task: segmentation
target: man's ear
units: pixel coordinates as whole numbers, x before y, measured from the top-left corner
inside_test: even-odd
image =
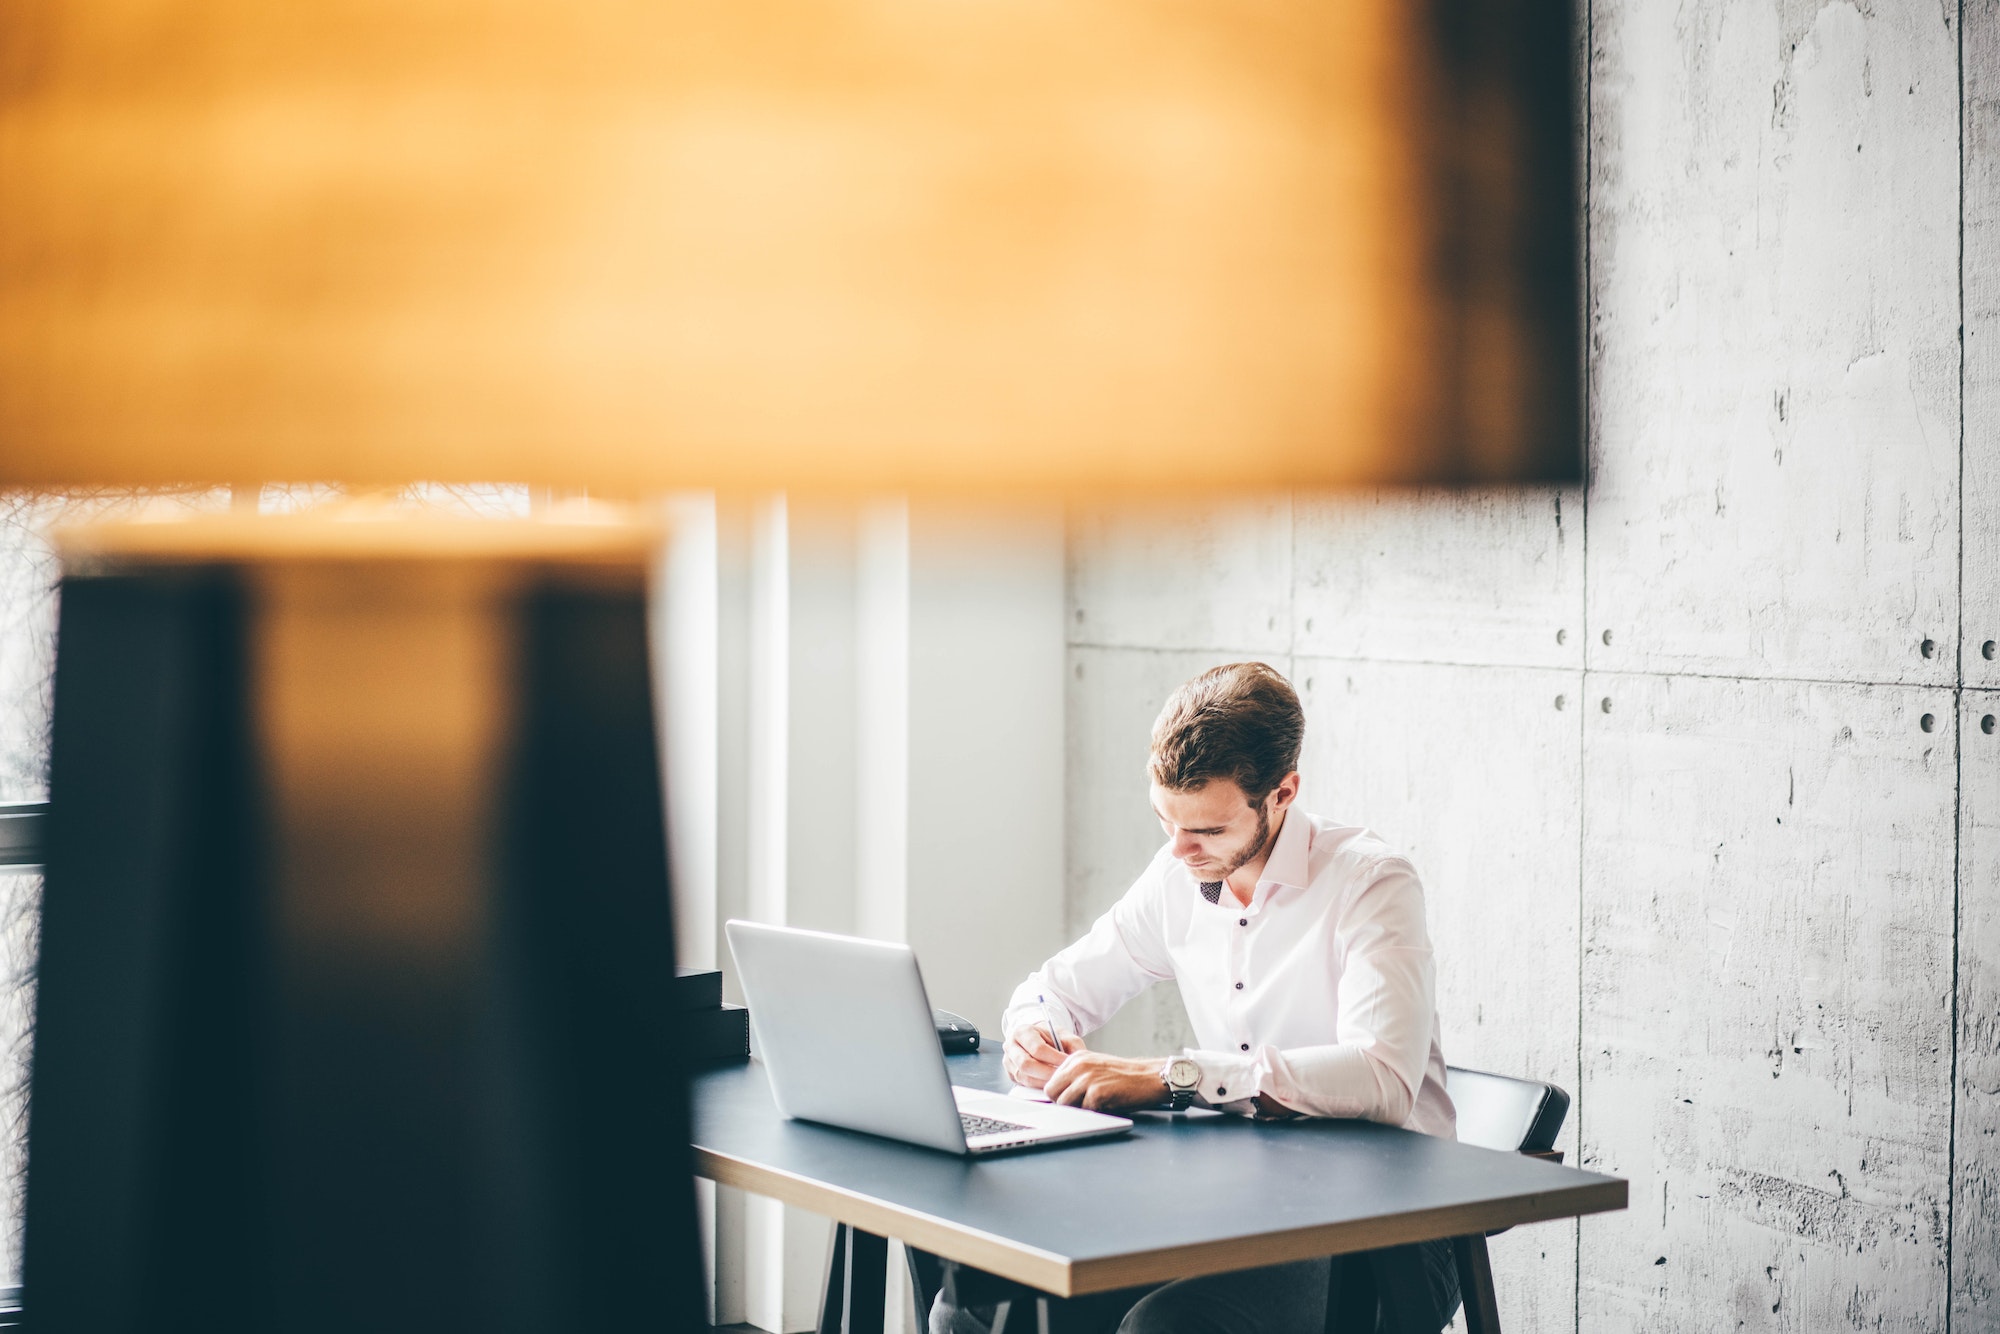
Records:
[[[1272,814],[1282,812],[1298,797],[1302,781],[1300,773],[1295,770],[1286,775],[1271,791]]]

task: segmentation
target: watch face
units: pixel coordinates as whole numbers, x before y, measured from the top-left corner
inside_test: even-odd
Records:
[[[1174,1087],[1192,1088],[1199,1083],[1199,1066],[1192,1060],[1185,1057],[1177,1057],[1169,1063],[1166,1074],[1167,1082]]]

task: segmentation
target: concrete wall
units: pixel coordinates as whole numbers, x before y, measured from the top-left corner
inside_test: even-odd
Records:
[[[676,844],[692,958],[713,959],[718,919],[745,912],[918,940],[947,1003],[990,1021],[1006,982],[1120,893],[1157,843],[1140,772],[1147,726],[1168,689],[1204,666],[1250,656],[1297,681],[1309,712],[1307,804],[1373,824],[1413,854],[1428,881],[1449,1060],[1556,1080],[1578,1098],[1559,1146],[1634,1183],[1626,1214],[1509,1232],[1494,1247],[1509,1330],[2000,1330],[2000,726],[2000,398],[2000,6],[1750,0],[1588,0],[1582,12],[1592,470],[1588,489],[1505,495],[1273,496],[1072,514],[1063,598],[1046,514],[991,521],[808,503],[685,501],[665,658],[690,726],[669,732],[677,768],[716,778],[675,792],[677,824],[712,831]],[[0,801],[41,796],[50,580],[35,503],[6,502],[0,529]],[[814,1292],[821,1230],[739,1199],[712,1206],[736,1253],[717,1296],[725,1314],[794,1328]],[[1027,837],[950,881],[960,850],[1049,826],[1054,783],[960,801],[970,775],[1051,769],[1055,732],[964,729],[994,711],[1048,717],[1064,690],[1062,889],[1055,835]],[[0,977],[25,976],[32,955],[34,876],[0,877]],[[1176,997],[1156,991],[1113,1025],[1110,1046],[1158,1053],[1186,1040]],[[28,990],[0,986],[0,1090],[13,1087]],[[1009,927],[974,973],[936,953]]]
[[[1586,8],[1590,486],[1521,495],[1269,496],[1199,509],[1080,510],[1069,536],[1070,926],[1078,930],[1122,889],[1156,843],[1140,775],[1147,724],[1167,689],[1203,665],[1248,656],[1288,669],[1308,708],[1307,804],[1372,824],[1411,852],[1428,880],[1448,1061],[1551,1079],[1577,1095],[1560,1147],[1632,1182],[1632,1209],[1581,1224],[1516,1229],[1493,1246],[1509,1330],[2000,1330],[2000,733],[1981,726],[2000,700],[2000,462],[2000,9],[1966,7],[1962,99],[1959,6],[1597,0]],[[1155,993],[1110,1034],[1132,1051],[1172,1047],[1185,1029],[1174,997]]]

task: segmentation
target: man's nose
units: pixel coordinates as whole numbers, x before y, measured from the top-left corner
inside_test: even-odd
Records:
[[[1174,855],[1178,858],[1184,859],[1199,851],[1200,845],[1198,840],[1185,832],[1177,831],[1173,841]]]

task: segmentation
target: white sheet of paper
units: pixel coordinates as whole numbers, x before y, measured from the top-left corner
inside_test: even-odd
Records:
[[[1021,1085],[1012,1085],[1008,1096],[1032,1102],[1048,1103],[1052,1101],[1043,1090]]]

